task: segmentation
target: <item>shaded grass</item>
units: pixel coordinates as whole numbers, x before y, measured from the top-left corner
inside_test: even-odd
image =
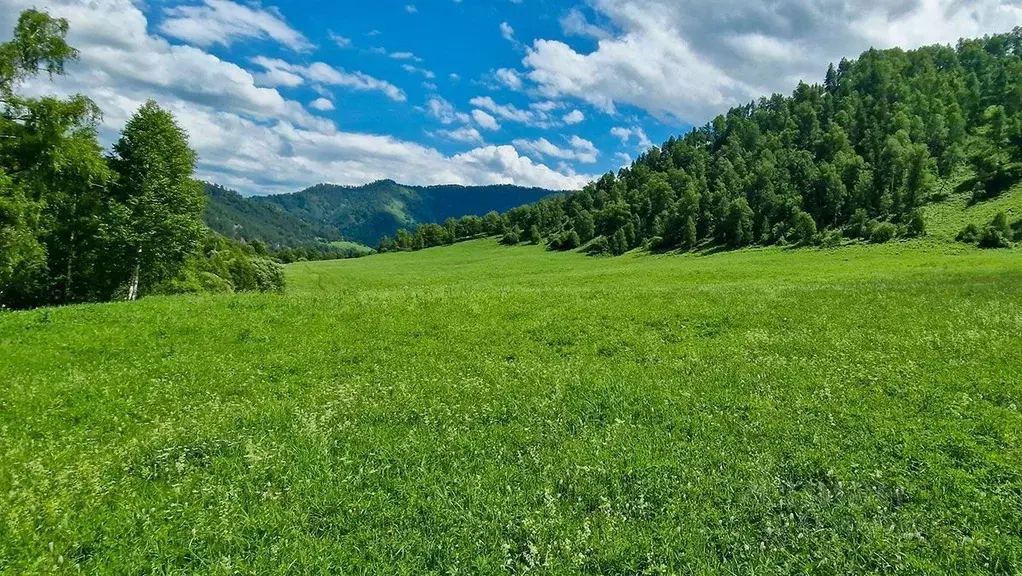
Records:
[[[504,248],[486,240],[409,254],[291,265],[289,294],[164,298],[0,315],[0,572],[170,573],[497,573],[1016,574],[1022,567],[1022,361],[1022,254],[1017,250],[984,251],[930,240],[826,250],[759,249],[702,256],[628,256],[611,259],[545,252],[541,247]]]

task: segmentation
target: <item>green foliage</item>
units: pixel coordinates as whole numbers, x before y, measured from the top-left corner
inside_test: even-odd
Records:
[[[1022,85],[1021,30],[959,43],[956,47],[934,46],[912,50],[870,50],[829,70],[824,85],[800,84],[790,97],[776,95],[737,107],[679,138],[673,137],[643,154],[630,166],[605,175],[576,193],[550,198],[505,212],[506,225],[528,230],[535,224],[545,238],[573,227],[586,242],[590,228],[579,224],[591,213],[594,220],[593,236],[604,235],[613,254],[645,244],[655,237],[663,251],[716,243],[736,248],[754,243],[817,243],[830,231],[843,229],[849,237],[867,239],[881,226],[878,241],[890,232],[888,227],[870,222],[895,222],[904,236],[921,236],[928,232],[923,207],[938,195],[938,176],[947,186],[962,172],[974,172],[982,194],[997,193],[1022,179],[1022,101],[1015,87]]]
[[[54,75],[63,74],[65,65],[78,55],[65,41],[68,23],[34,10],[22,12],[11,40],[0,46],[0,307],[20,307],[102,301],[128,294],[131,298],[177,281],[205,232],[201,219],[204,196],[199,185],[191,179],[196,155],[187,147],[187,138],[171,115],[150,101],[129,121],[110,158],[105,158],[96,134],[102,111],[84,96],[27,98],[17,93],[21,83],[42,72]],[[204,276],[207,285],[220,290],[220,283]],[[204,284],[193,275],[194,285]]]
[[[200,185],[192,179],[196,158],[195,152],[189,147],[186,134],[178,125],[170,112],[162,109],[153,101],[148,101],[129,119],[120,138],[114,145],[110,164],[118,176],[115,196],[125,209],[115,232],[124,248],[123,265],[115,270],[124,281],[137,285],[139,294],[175,277],[184,265],[186,259],[196,248],[204,233],[201,218],[206,198]]]
[[[798,212],[795,217],[794,223],[788,240],[801,244],[810,244],[817,235],[817,226],[811,215],[805,212]]]
[[[65,38],[68,31],[68,22],[64,19],[51,18],[48,14],[34,9],[22,11],[14,30],[13,37],[10,41],[0,44],[0,98],[6,105],[20,99],[15,96],[15,90],[21,82],[44,72],[51,76],[62,75],[66,64],[78,59],[78,52],[66,43]]]
[[[535,245],[542,243],[542,236],[537,225],[531,225],[526,233],[525,240],[530,243]]]
[[[606,237],[601,235],[593,239],[586,248],[586,252],[590,255],[596,256],[610,254],[611,252],[611,246]]]
[[[504,233],[501,239],[501,243],[508,246],[513,246],[519,244],[521,241],[521,234],[520,230],[516,228],[512,228]]]
[[[865,209],[859,208],[853,214],[845,228],[845,234],[848,238],[857,239],[866,239],[869,235],[869,218]]]
[[[745,197],[734,200],[729,206],[724,226],[724,233],[725,241],[729,247],[734,248],[745,246],[753,242],[753,220],[754,214]]]
[[[890,246],[855,245],[833,251],[767,249],[664,257],[592,258],[529,246],[507,249],[490,240],[337,263],[302,263],[287,267],[288,293],[151,297],[132,306],[102,304],[0,314],[0,560],[4,574],[751,574],[769,576],[800,574],[1015,574],[1022,551],[1022,507],[1018,506],[1022,389],[1019,368],[1022,261],[1019,251],[965,249],[928,240]]]
[[[870,234],[869,241],[875,244],[881,244],[889,242],[898,236],[898,229],[896,225],[890,222],[881,222],[874,226]]]
[[[1010,247],[1014,233],[1004,212],[998,212],[993,219],[983,230],[978,239],[978,247],[988,249],[1005,248]]]
[[[258,255],[252,247],[210,232],[203,239],[196,252],[189,256],[184,267],[179,271],[177,276],[154,287],[154,293],[165,294],[197,293],[206,292],[219,293],[257,291],[262,292],[280,292],[284,290],[285,282],[282,266],[267,257]]]
[[[981,231],[980,227],[973,223],[969,223],[956,237],[957,241],[965,243],[974,244],[978,242],[982,231]]]
[[[443,222],[449,218],[486,214],[492,211],[504,211],[556,194],[551,190],[503,185],[468,187],[452,185],[423,187],[401,185],[388,179],[356,187],[321,184],[296,193],[242,199],[244,213],[252,214],[283,214],[290,221],[301,221],[303,229],[327,239],[339,236],[374,247],[383,236],[394,236],[399,228],[413,229],[421,224]],[[470,234],[464,230],[457,232],[458,238],[485,234],[493,236],[501,234],[504,228],[498,213],[482,218],[472,216],[482,225]],[[218,231],[235,226],[254,228],[252,221],[237,217],[237,211],[234,216],[226,217],[215,227]],[[214,204],[210,211],[221,211]],[[421,246],[428,247],[444,243]]]
[[[206,205],[203,216],[205,222],[212,230],[226,237],[245,242],[261,241],[274,251],[297,247],[331,243],[343,239],[340,231],[332,226],[308,222],[291,214],[276,204],[251,198],[246,198],[235,192],[217,185],[205,183],[204,190],[209,199]]]
[[[1009,238],[1002,229],[992,226],[986,226],[983,230],[979,237],[978,246],[985,249],[1007,248],[1011,246]]]
[[[909,237],[921,237],[926,235],[926,221],[922,210],[916,209],[918,210],[913,211],[906,226],[906,231],[905,235]]]

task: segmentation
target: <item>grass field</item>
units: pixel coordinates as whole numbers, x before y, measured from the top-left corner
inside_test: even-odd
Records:
[[[286,295],[152,298],[137,302],[0,314],[0,573],[175,574],[1020,574],[1022,557],[1022,250],[983,251],[933,238],[908,243],[819,250],[758,249],[710,255],[634,255],[603,259],[479,241],[416,253],[290,266]]]

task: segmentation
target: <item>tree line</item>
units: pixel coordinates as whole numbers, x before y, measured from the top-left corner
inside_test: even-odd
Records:
[[[383,238],[379,250],[415,250],[481,235],[500,235],[506,245],[526,241],[564,250],[585,246],[591,252],[619,254],[638,247],[660,250],[690,250],[698,247],[838,243],[845,237],[875,242],[926,234],[922,205],[950,194],[953,181],[976,202],[999,195],[1022,179],[1022,28],[1011,33],[961,41],[955,46],[932,46],[910,51],[870,49],[854,61],[844,59],[828,68],[823,84],[800,84],[789,98],[778,94],[730,110],[704,126],[652,148],[617,173],[609,173],[579,191],[481,218],[471,217],[399,231],[395,238]],[[993,226],[1008,241],[1012,227]]]
[[[0,45],[0,306],[12,308],[136,298],[148,294],[194,291],[269,290],[284,286],[280,265],[258,255],[254,248],[212,234],[201,221],[206,197],[200,183],[193,179],[197,156],[171,113],[149,100],[133,115],[109,153],[105,153],[96,135],[102,112],[90,99],[78,94],[62,100],[54,97],[31,98],[18,93],[23,82],[40,74],[63,75],[67,64],[76,60],[79,53],[65,41],[69,23],[34,9],[21,13],[11,40]]]

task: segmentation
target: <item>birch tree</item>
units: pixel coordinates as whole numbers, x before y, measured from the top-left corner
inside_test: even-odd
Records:
[[[119,140],[114,146],[110,164],[117,176],[115,195],[119,205],[118,229],[113,232],[120,237],[122,246],[121,273],[127,284],[127,299],[132,300],[179,274],[189,254],[193,253],[203,235],[202,213],[206,197],[200,184],[192,179],[197,155],[189,146],[186,133],[179,126],[170,112],[149,101],[143,105],[127,123]]]

